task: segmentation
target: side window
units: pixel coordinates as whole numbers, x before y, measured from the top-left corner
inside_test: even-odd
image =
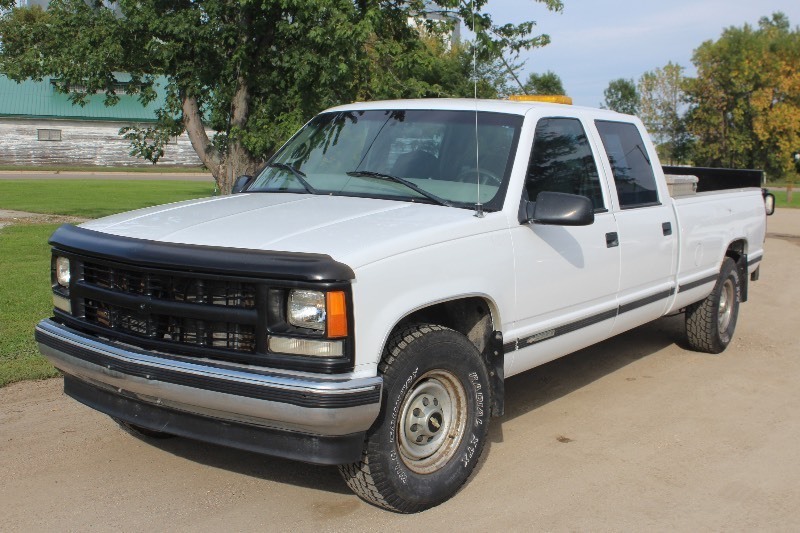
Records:
[[[595,121],[612,168],[621,209],[655,205],[659,204],[656,182],[652,167],[645,146],[638,129],[634,124],[608,121]]]
[[[539,192],[560,192],[587,196],[592,202],[596,211],[604,208],[601,185],[595,161],[583,127],[578,119],[568,118],[546,118],[540,120],[537,124],[531,157],[526,177],[526,191],[530,200],[535,201]]]

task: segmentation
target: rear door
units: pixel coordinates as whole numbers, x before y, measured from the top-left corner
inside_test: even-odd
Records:
[[[653,156],[652,146],[643,139],[641,131],[634,123],[596,120],[595,124],[604,151],[602,159],[607,172],[612,176],[616,198],[614,215],[617,222],[621,257],[619,292],[619,314],[612,334],[624,331],[662,316],[675,290],[677,227],[673,205],[664,184],[657,181],[654,166],[659,164],[657,158]]]

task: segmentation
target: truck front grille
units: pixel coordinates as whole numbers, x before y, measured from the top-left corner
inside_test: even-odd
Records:
[[[200,347],[206,347],[250,353],[255,352],[255,327],[229,322],[203,320],[159,314],[147,314],[135,313],[128,309],[92,299],[85,299],[85,318],[87,322],[130,335],[167,342]]]
[[[174,301],[213,305],[231,306],[255,309],[256,288],[254,284],[225,280],[206,280],[193,277],[132,270],[95,263],[84,263],[84,281],[95,286],[130,294]]]
[[[256,354],[257,285],[250,282],[207,275],[183,273],[136,267],[110,262],[98,262],[76,258],[81,264],[82,279],[75,284],[74,289],[82,310],[80,320],[111,338],[120,338],[127,341],[136,338],[174,348],[199,349],[245,354]]]
[[[198,358],[271,368],[332,374],[352,371],[354,358],[354,344],[351,283],[355,275],[351,268],[322,254],[235,248],[166,242],[120,236],[63,224],[52,236],[51,283],[54,295],[54,320],[64,326],[94,337],[110,346],[142,350],[157,357]],[[346,337],[329,339],[329,331],[293,325],[286,314],[292,291],[344,292],[349,326]],[[319,355],[327,342],[336,348],[330,356]],[[69,281],[63,277],[64,259],[69,261]]]

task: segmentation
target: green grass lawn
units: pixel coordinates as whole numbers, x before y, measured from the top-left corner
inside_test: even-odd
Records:
[[[776,198],[776,207],[783,207],[800,208],[800,187],[796,186],[793,191],[792,200],[791,206],[786,200],[787,195],[785,190],[783,191],[772,191]]]
[[[50,251],[47,239],[58,225],[14,225],[0,229],[0,386],[27,379],[39,379],[56,375],[55,369],[40,355],[33,338],[33,328],[38,321],[52,315],[52,295],[50,287]],[[180,181],[36,180],[0,180],[0,208],[51,214],[69,215],[93,218],[143,207],[211,195],[214,188],[213,183]]]
[[[206,169],[201,166],[159,166],[155,165],[143,166],[118,166],[68,165],[46,165],[38,166],[5,164],[0,166],[0,171],[23,171],[46,172],[110,172],[133,173],[209,173]]]
[[[33,327],[40,319],[50,316],[52,307],[52,293],[50,287],[50,250],[46,240],[58,225],[21,225],[0,228],[0,386],[27,379],[39,379],[56,375],[55,369],[40,355],[33,339]]]
[[[210,196],[214,193],[214,182],[151,180],[146,181],[126,180],[0,180],[0,208],[40,213],[68,215],[95,218],[129,210],[199,197]]]

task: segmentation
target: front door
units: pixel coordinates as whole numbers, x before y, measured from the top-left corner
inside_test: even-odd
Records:
[[[608,337],[613,326],[617,310],[616,298],[620,273],[620,250],[616,239],[617,223],[609,208],[609,192],[600,178],[592,144],[581,121],[577,118],[552,117],[540,119],[537,124],[523,194],[533,202],[542,191],[561,192],[586,196],[592,200],[596,219],[592,225],[575,227],[520,224],[511,231],[516,258],[515,273],[517,288],[514,327],[506,333],[506,351],[514,353],[509,375],[523,371]]]

